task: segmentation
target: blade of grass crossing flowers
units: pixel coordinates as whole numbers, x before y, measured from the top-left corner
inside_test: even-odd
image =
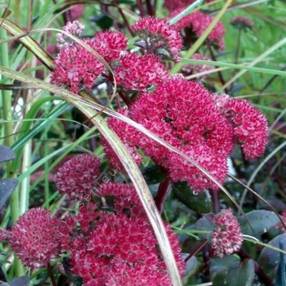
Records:
[[[179,21],[184,17],[190,14],[193,10],[199,6],[204,3],[204,0],[196,0],[195,2],[191,4],[186,8],[178,14],[169,20],[169,24],[173,25],[177,23]]]
[[[165,147],[171,151],[176,153],[201,171],[204,175],[215,183],[228,197],[235,206],[239,209],[239,206],[234,199],[227,190],[223,187],[221,183],[216,180],[212,175],[198,164],[191,158],[187,156],[182,152],[175,147],[160,138],[140,124],[137,123],[131,119],[119,113],[97,103],[93,101],[90,101],[90,98],[84,98],[70,92],[64,89],[51,84],[47,83],[43,81],[31,78],[24,74],[20,72],[16,72],[0,66],[0,73],[4,74],[9,77],[15,78],[20,81],[27,83],[36,88],[41,88],[56,94],[60,96],[70,102],[80,102],[85,108],[94,110],[100,113],[104,113],[110,116],[112,116],[130,125],[150,138]],[[99,114],[96,115],[98,118]],[[93,115],[91,118],[95,117]]]
[[[225,4],[218,14],[216,15],[208,27],[204,32],[191,47],[187,52],[185,57],[187,58],[191,58],[193,55],[200,47],[204,42],[215,27],[219,21],[223,16],[226,12],[229,6],[232,4],[233,0],[227,0]],[[172,71],[173,73],[177,73],[182,68],[183,64],[184,63],[180,62],[173,67]]]

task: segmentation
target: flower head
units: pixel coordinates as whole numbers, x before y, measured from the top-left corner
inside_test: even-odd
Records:
[[[105,32],[99,32],[95,34],[95,38],[93,39],[93,43],[92,45],[96,50],[107,62],[111,62],[115,60],[119,59],[120,55],[127,47],[127,40],[126,36],[122,33],[120,32],[109,31]]]
[[[169,52],[171,56],[177,59],[182,48],[182,40],[179,32],[174,29],[173,26],[169,25],[165,20],[152,17],[146,17],[141,19],[136,23],[132,26],[132,30],[140,35],[146,43],[146,47],[148,51],[150,48],[152,53],[156,53],[159,49],[164,49]]]
[[[246,159],[253,159],[257,158],[263,154],[265,150],[268,140],[268,127],[267,120],[263,114],[246,100],[238,99],[233,99],[224,95],[221,100],[219,95],[218,97],[217,95],[221,111],[233,126],[235,139],[241,146]]]
[[[30,210],[20,217],[16,224],[12,228],[9,238],[9,242],[16,253],[25,265],[32,268],[38,268],[44,266],[46,266],[49,261],[58,254],[60,250],[61,238],[59,234],[59,222],[55,217],[54,219],[47,210],[40,208],[35,208]]]
[[[150,266],[150,270],[144,272],[146,275],[150,275],[153,279],[157,279],[161,280],[168,279],[168,275],[164,263],[159,254],[157,242],[150,226],[146,219],[134,217],[130,218],[124,215],[106,214],[101,216],[94,229],[89,236],[78,237],[75,241],[71,250],[73,272],[83,278],[86,285],[114,285],[115,281],[126,281],[125,275],[122,271],[114,278],[115,271],[119,271],[118,267],[124,268],[129,266],[127,275],[131,275],[131,268],[139,277],[142,267],[146,267]],[[184,270],[184,263],[179,255],[178,242],[175,236],[170,235],[171,245],[173,246],[178,266],[182,273]],[[164,285],[172,285],[169,283]]]
[[[64,32],[68,33],[74,36],[79,37],[81,34],[84,28],[84,25],[80,23],[80,22],[76,20],[77,21],[69,22],[63,27]],[[57,34],[57,46],[58,48],[62,48],[70,46],[74,43],[72,39],[71,39],[64,33],[61,33]]]
[[[231,21],[231,24],[235,27],[239,29],[245,29],[243,30],[251,29],[253,26],[254,25],[251,19],[248,18],[243,16],[238,16],[234,17]]]
[[[239,224],[237,220],[232,213],[231,209],[226,209],[228,210],[224,210],[215,216],[214,219],[215,229],[212,234],[211,245],[215,256],[223,257],[225,255],[229,255],[239,250],[242,244],[243,240]]]
[[[186,8],[186,7],[196,1],[194,0],[165,0],[165,5],[167,9],[171,12],[176,11],[174,10],[181,9]],[[205,2],[211,2],[215,0],[213,0],[208,0]]]
[[[204,13],[199,11],[196,11],[184,17],[180,20],[174,25],[177,30],[179,31],[185,28],[191,28],[197,38],[201,36],[205,31],[214,19],[212,17]],[[208,38],[209,42],[215,44],[218,48],[223,49],[224,47],[224,28],[223,23],[219,22],[212,31],[209,35]]]
[[[68,88],[73,92],[78,93],[82,88],[91,89],[93,86],[97,78],[103,73],[104,69],[103,64],[99,61],[97,57],[85,48],[79,44],[76,43],[71,46],[65,47],[61,49],[55,61],[56,66],[51,76],[51,81],[58,85],[62,85]],[[93,48],[93,40],[87,40],[83,42]]]
[[[119,65],[115,70],[115,74],[118,84],[123,86],[126,90],[145,90],[149,87],[156,85],[161,82],[168,77],[168,73],[164,66],[160,61],[155,55],[140,55],[133,53],[129,53],[121,57]]]
[[[69,20],[72,21],[79,19],[83,14],[84,12],[84,5],[82,4],[78,4],[76,5],[70,6],[72,7],[68,10]]]
[[[145,216],[145,212],[141,205],[139,198],[133,186],[121,183],[106,183],[101,185],[97,192],[97,195],[101,196],[107,201],[112,198],[112,206],[114,210],[117,213],[125,214],[129,216]]]
[[[174,78],[163,82],[157,87],[155,91],[151,93],[142,93],[138,99],[130,107],[128,114],[130,118],[141,124],[150,131],[189,156],[199,164],[200,162],[221,184],[226,174],[226,160],[232,149],[233,145],[233,131],[231,126],[225,118],[220,113],[213,102],[211,94],[198,83],[187,81],[181,78]],[[150,156],[154,161],[170,171],[171,178],[175,181],[187,180],[191,187],[198,189],[209,187],[217,189],[214,184],[203,175],[198,173],[190,163],[185,162],[182,158],[148,137],[130,127],[122,128],[122,123],[115,119],[110,119],[109,124],[121,138],[132,146],[142,148],[146,155]]]
[[[93,189],[95,185],[96,180],[99,175],[100,171],[100,162],[98,158],[88,154],[81,154],[74,156],[63,164],[58,170],[55,177],[55,181],[58,191],[66,195],[69,199],[74,200],[81,200],[90,198],[91,194],[93,193]]]

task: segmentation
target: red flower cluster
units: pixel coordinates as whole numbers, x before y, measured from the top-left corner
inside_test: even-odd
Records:
[[[264,153],[266,145],[268,141],[268,126],[267,121],[264,115],[249,103],[248,101],[239,99],[233,99],[227,96],[222,96],[221,100],[218,95],[219,106],[220,104],[220,110],[233,126],[234,134],[236,140],[242,147],[243,152],[247,160],[256,159]]]
[[[106,214],[99,219],[93,232],[88,236],[78,238],[73,242],[72,257],[73,272],[81,277],[87,284],[92,282],[92,285],[109,285],[110,281],[114,280],[114,268],[120,264],[121,268],[128,265],[129,271],[133,271],[135,275],[139,278],[137,272],[139,269],[146,268],[145,276],[149,282],[151,278],[158,282],[153,285],[170,285],[164,263],[159,255],[157,243],[151,228],[146,219],[138,218],[131,218],[121,215]],[[122,272],[117,274],[115,279],[126,279],[126,273]],[[184,270],[184,266],[180,257],[176,258],[181,267],[182,272]],[[173,246],[178,246],[176,240],[171,242]],[[167,281],[163,284],[159,283],[161,281]],[[148,284],[140,284],[148,286]]]
[[[46,266],[49,261],[59,253],[61,244],[61,236],[59,231],[60,227],[60,221],[52,217],[50,213],[46,210],[41,208],[34,208],[25,213],[17,222],[13,227],[9,235],[9,242],[16,253],[25,265],[32,268],[37,268]]]
[[[165,20],[152,17],[146,17],[141,19],[136,23],[132,26],[132,30],[137,33],[140,34],[141,38],[145,40],[145,44],[146,50],[156,54],[157,49],[164,49],[169,52],[171,56],[177,59],[182,48],[182,40],[180,34],[175,30],[173,26],[169,25]]]
[[[196,1],[194,0],[165,0],[165,5],[167,9],[171,12],[176,11],[174,10],[181,9],[186,8],[186,7]],[[211,2],[214,0],[208,0],[205,2]]]
[[[113,208],[117,213],[124,214],[132,216],[139,216],[144,217],[145,213],[138,196],[137,195],[136,191],[133,186],[120,183],[106,183],[101,185],[97,193],[101,197],[107,199],[112,199],[113,204]]]
[[[137,281],[135,285],[139,285],[139,280],[144,273],[145,278],[141,281],[141,286],[154,285],[164,285],[169,286],[170,282],[168,276],[165,265],[160,255],[156,239],[149,223],[133,187],[123,184],[108,183],[101,186],[97,193],[104,202],[100,211],[92,202],[89,205],[81,207],[78,215],[68,220],[69,228],[68,243],[67,243],[71,257],[72,271],[84,280],[85,285],[103,286],[112,285],[117,282],[124,281]],[[180,250],[179,243],[175,235],[171,230],[169,226],[165,226],[181,273],[183,273],[185,265],[180,255]],[[126,269],[126,271],[120,271],[120,269]],[[151,280],[153,284],[149,284]]]
[[[76,43],[74,45],[61,49],[55,61],[56,66],[51,76],[51,81],[58,85],[62,85],[69,88],[73,92],[78,93],[82,88],[91,89],[99,75],[103,74],[104,68],[102,63],[91,53],[86,49],[80,45]],[[84,43],[88,45],[92,48],[93,41],[87,39]]]
[[[239,250],[242,244],[243,240],[239,224],[236,218],[232,213],[231,209],[228,209],[221,212],[214,217],[215,229],[212,234],[212,238],[211,243],[213,252],[215,256],[223,257],[225,255],[229,255]]]
[[[231,125],[227,121],[219,112],[213,102],[212,97],[209,92],[196,82],[187,81],[181,78],[174,78],[160,84],[152,94],[146,93],[142,93],[136,102],[132,104],[129,110],[129,116],[134,120],[143,125],[149,130],[191,157],[192,159],[197,161],[222,183],[226,173],[226,161],[233,145],[233,137]],[[197,189],[202,189],[207,187],[218,188],[201,174],[202,173],[189,163],[184,161],[179,155],[169,151],[164,147],[138,132],[130,127],[122,128],[124,124],[114,119],[109,120],[110,125],[122,139],[133,147],[139,146],[149,156],[156,162],[169,170],[171,178],[175,181],[187,180],[191,186]]]
[[[231,99],[213,95],[196,82],[190,82],[178,77],[164,81],[158,85],[155,91],[151,93],[141,93],[139,98],[123,113],[139,123],[158,136],[178,149],[202,167],[220,183],[223,183],[227,172],[227,159],[231,152],[235,142],[242,144],[242,148],[248,159],[255,158],[263,153],[267,140],[267,121],[261,113],[245,101]],[[131,148],[140,148],[157,163],[167,169],[173,181],[186,181],[194,190],[199,191],[207,188],[218,189],[217,185],[193,165],[174,152],[171,152],[166,148],[144,135],[116,119],[109,119],[109,124],[124,142],[128,143]]]
[[[95,38],[93,38],[93,42],[92,45],[97,52],[108,62],[112,62],[119,59],[120,55],[127,47],[127,39],[125,35],[123,33],[119,32],[112,32],[109,31],[105,32],[100,32],[96,33]]]
[[[238,16],[234,17],[231,21],[231,24],[239,29],[246,29],[244,30],[250,29],[252,28],[254,24],[251,19],[248,18],[243,16]]]
[[[104,65],[100,62],[100,58],[93,54],[78,43],[75,43],[71,46],[65,47],[61,49],[55,61],[56,66],[51,76],[51,81],[58,85],[63,85],[75,93],[79,92],[82,88],[91,89],[95,83],[96,79],[105,71]],[[122,50],[126,49],[127,41],[123,34],[119,32],[100,32],[95,38],[83,41],[87,45],[101,56],[107,61],[112,61],[117,60]]]
[[[200,37],[205,31],[211,23],[213,19],[214,18],[204,13],[199,11],[196,11],[184,17],[180,20],[174,25],[177,30],[179,31],[184,29],[185,28],[191,28],[194,33],[195,33],[196,37]],[[215,44],[218,48],[223,49],[224,47],[224,28],[223,23],[219,22],[212,31],[209,35],[208,38],[209,42]],[[177,11],[174,15],[178,13]]]
[[[63,31],[72,35],[78,37],[80,36],[84,28],[84,24],[83,26],[79,21],[72,21],[74,22],[69,22],[64,26]],[[73,44],[73,40],[64,33],[60,33],[58,34],[57,35],[57,47],[60,49],[66,47],[67,47]]]
[[[58,191],[72,200],[80,200],[89,199],[93,192],[95,185],[96,180],[100,173],[100,162],[98,158],[88,154],[82,154],[74,156],[63,164],[58,170],[55,176],[55,181]]]
[[[122,56],[120,60],[119,65],[115,70],[116,78],[118,84],[128,90],[138,90],[136,91],[144,90],[155,85],[160,83],[168,77],[168,73],[164,66],[156,56],[150,54],[144,55],[140,55],[133,53],[127,53],[126,55]]]

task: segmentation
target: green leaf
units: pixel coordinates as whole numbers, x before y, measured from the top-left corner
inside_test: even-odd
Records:
[[[211,202],[210,198],[207,194],[206,192],[201,192],[198,194],[194,194],[190,188],[184,183],[180,183],[178,184],[174,184],[173,189],[173,191],[176,197],[188,207],[193,210],[201,214],[211,212]]]
[[[239,258],[235,256],[226,256],[223,258],[215,258],[211,260],[210,270],[213,283],[213,286],[221,286],[225,285],[238,286],[253,286],[253,281],[255,277],[255,270],[254,261],[250,259],[244,260],[242,263]]]
[[[270,248],[265,247],[261,252],[259,258],[258,257],[258,262],[264,270],[268,275],[274,278],[278,270],[278,267],[281,262],[281,257],[279,252],[274,250]],[[277,236],[268,243],[270,245],[277,248],[281,248],[281,245],[285,246],[286,244],[286,233]]]
[[[260,238],[262,234],[266,233],[271,228],[278,224],[280,222],[279,219],[275,213],[271,211],[263,210],[255,210],[248,213],[244,216],[240,218],[241,228],[243,233],[246,234],[254,236],[258,238]]]
[[[279,286],[286,286],[286,255],[281,253],[280,254],[280,259],[277,272],[276,284],[274,285]],[[285,250],[286,243],[284,242],[286,241],[280,241],[279,245],[282,250]]]

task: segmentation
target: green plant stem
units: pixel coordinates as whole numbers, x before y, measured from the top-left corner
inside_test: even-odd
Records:
[[[3,117],[6,121],[4,124],[4,144],[7,146],[13,146],[13,127],[12,104],[12,95],[11,91],[3,90],[1,92],[3,113]],[[20,214],[19,209],[19,193],[17,189],[13,193],[10,200],[10,205],[12,222],[15,222],[18,218]],[[2,65],[8,67],[10,63],[9,58],[8,44],[9,43],[5,42],[0,45],[0,53],[1,51],[0,60]],[[17,257],[15,258],[14,269],[15,275],[20,276],[24,274],[24,269],[21,263]],[[4,29],[0,29],[0,39],[6,41],[7,39],[7,33]],[[12,171],[12,165],[10,162],[7,166],[7,173],[9,177],[15,175]],[[7,81],[3,80],[4,84]]]
[[[12,95],[11,91],[3,90],[1,92],[3,108],[3,118],[7,121],[3,124],[4,126],[4,144],[7,146],[12,146],[13,142],[13,129],[12,106]],[[18,212],[19,208],[19,204],[18,191],[16,190],[13,194],[11,198],[11,214],[13,222],[15,222],[20,214]],[[6,67],[9,67],[9,60],[8,43],[6,42],[1,44],[0,48],[1,54],[1,64]],[[4,40],[8,39],[6,31],[2,29],[0,32],[0,38]],[[10,174],[11,170],[11,164],[7,164],[7,172],[8,176],[9,176],[14,174]],[[2,80],[5,81],[7,80]]]

